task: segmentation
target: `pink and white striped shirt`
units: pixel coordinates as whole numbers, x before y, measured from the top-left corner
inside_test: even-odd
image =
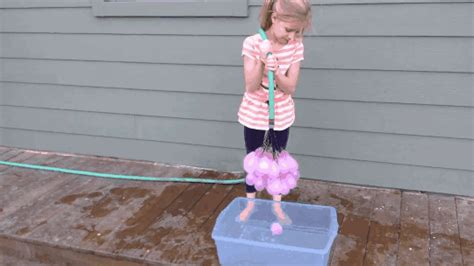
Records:
[[[268,77],[267,75],[268,71],[265,67],[262,83],[257,91],[251,92],[245,92],[238,112],[238,119],[239,123],[247,127],[260,130],[269,130],[269,106],[266,102],[268,101]],[[282,91],[275,88],[274,92],[274,102],[275,120],[274,129],[279,131],[284,130],[292,125],[295,119],[295,111],[294,102],[291,95],[285,94]],[[292,41],[287,44],[279,50],[271,52],[277,58],[279,65],[279,71],[284,75],[293,63],[303,60],[304,47],[302,42]],[[260,60],[260,46],[263,41],[259,34],[255,34],[246,38],[243,44],[242,56],[247,56],[255,60]]]

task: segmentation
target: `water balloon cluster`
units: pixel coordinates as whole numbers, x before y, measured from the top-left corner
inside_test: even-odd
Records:
[[[276,156],[269,151],[261,147],[246,155],[243,162],[243,166],[247,174],[246,177],[246,183],[249,185],[253,185],[257,191],[267,190],[270,195],[287,195],[291,189],[295,188],[300,175],[297,162],[287,151],[283,150]]]

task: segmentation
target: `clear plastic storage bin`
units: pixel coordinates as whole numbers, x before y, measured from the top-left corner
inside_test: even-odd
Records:
[[[337,235],[338,227],[336,208],[335,207],[287,202],[281,202],[281,208],[292,221],[289,225],[282,225],[284,231],[279,235],[272,235],[271,224],[278,221],[273,211],[274,200],[254,199],[255,205],[247,221],[241,222],[239,218],[240,213],[247,205],[248,198],[237,197],[219,214],[212,232],[212,237],[216,244],[219,260],[222,265],[273,265],[277,264],[284,265],[327,265],[331,247]]]

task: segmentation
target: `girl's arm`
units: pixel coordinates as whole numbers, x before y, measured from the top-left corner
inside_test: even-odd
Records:
[[[275,76],[275,80],[280,90],[287,94],[293,95],[296,89],[296,86],[298,81],[300,69],[300,62],[302,61],[298,61],[290,65],[290,66],[286,74],[287,75],[283,74],[278,70],[276,71]]]
[[[263,74],[264,66],[263,62],[260,60],[255,60],[247,56],[244,56],[244,68],[245,88],[246,92],[250,92],[257,91],[260,87],[260,86],[262,79]]]

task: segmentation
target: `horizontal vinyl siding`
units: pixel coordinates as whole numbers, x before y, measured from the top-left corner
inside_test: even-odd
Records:
[[[89,112],[97,112],[124,115],[144,115],[164,117],[219,121],[231,123],[235,121],[236,114],[242,95],[211,94],[163,91],[155,91],[90,87],[64,86],[41,84],[3,83],[3,89],[5,97],[5,104],[9,106]],[[406,104],[396,104],[300,99],[296,99],[297,104],[296,111],[298,116],[295,126],[319,129],[335,129],[349,131],[441,137],[474,140],[472,129],[473,108],[468,107],[438,106]]]
[[[387,4],[337,5],[313,6],[313,30],[306,34],[312,36],[440,36],[444,37],[467,36],[474,36],[474,31],[470,24],[472,17],[472,3],[439,3],[430,0],[431,3],[425,4],[416,3],[395,5]],[[83,33],[92,34],[146,34],[169,35],[214,35],[218,36],[235,35],[239,36],[253,34],[257,29],[258,14],[260,6],[249,6],[249,17],[244,19],[240,18],[191,18],[187,17],[167,18],[112,18],[103,19],[92,16],[90,6],[85,7],[50,9],[46,8],[0,9],[0,15],[6,22],[1,28],[3,32]],[[68,23],[56,23],[59,21],[68,21]]]
[[[26,1],[24,8],[0,9],[0,36],[1,40],[0,63],[3,69],[0,79],[0,144],[27,148],[101,155],[192,165],[240,172],[244,149],[242,126],[235,121],[243,90],[241,46],[245,36],[255,33],[260,1],[250,0],[249,18],[97,18],[92,15],[89,1],[42,2],[42,8],[35,8],[33,1]],[[457,3],[442,1],[332,1],[312,1],[314,12],[313,29],[305,39],[305,58],[295,98],[297,119],[291,133],[288,150],[297,156],[304,177],[352,183],[471,195],[474,190],[474,121],[473,54],[472,1]],[[3,2],[13,7],[22,7],[12,2]]]
[[[83,60],[129,62],[141,62],[167,64],[200,65],[242,65],[242,60],[240,55],[242,47],[243,37],[237,36],[184,36],[140,35],[53,34],[1,33],[0,37],[3,43],[3,48],[0,57],[5,58],[28,58],[58,60]],[[361,37],[306,37],[305,42],[305,58],[315,58],[319,60],[309,60],[304,63],[304,68],[329,69],[424,71],[473,73],[472,52],[474,45],[474,39],[468,38],[413,37],[409,38]]]
[[[1,145],[6,142],[3,139],[3,134],[4,120],[4,112],[5,114],[4,107],[4,100],[5,102],[4,92],[3,87],[2,89],[3,84],[2,80],[4,80],[4,62],[0,60],[0,145]],[[1,50],[3,46],[1,39],[0,40],[0,50]],[[0,22],[2,22],[2,19],[0,14]]]
[[[0,59],[4,66],[4,81],[85,86],[97,86],[113,88],[124,88],[145,90],[227,94],[242,96],[243,91],[243,71],[241,66],[205,66],[161,64],[57,60],[24,59]],[[474,79],[472,74],[466,73],[409,72],[399,71],[355,70],[316,69],[302,68],[295,99],[333,100],[411,104],[474,107],[473,86]],[[170,79],[169,77],[187,76],[186,78]]]

